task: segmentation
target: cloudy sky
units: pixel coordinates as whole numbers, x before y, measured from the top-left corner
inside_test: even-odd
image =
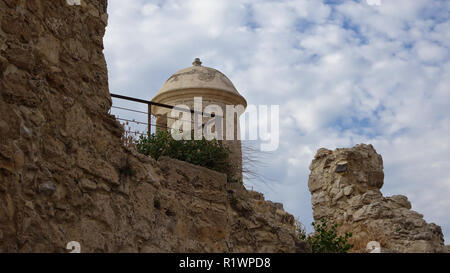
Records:
[[[310,163],[319,148],[351,147],[359,143],[371,143],[383,157],[385,166],[385,185],[381,192],[386,195],[402,194],[408,196],[415,210],[425,215],[425,220],[442,225],[448,245],[450,241],[450,53],[450,1],[444,0],[294,0],[290,1],[244,0],[235,1],[219,0],[131,0],[109,0],[109,23],[105,39],[105,52],[108,64],[111,92],[147,99],[151,99],[171,74],[190,65],[195,57],[200,57],[204,65],[218,69],[227,75],[250,104],[280,104],[281,125],[280,148],[266,157],[265,162],[257,171],[266,178],[266,182],[246,181],[247,186],[264,193],[267,199],[283,203],[286,210],[292,213],[308,226],[312,221],[312,212],[307,184]]]

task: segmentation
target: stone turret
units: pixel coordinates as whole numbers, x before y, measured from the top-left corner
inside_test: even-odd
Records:
[[[242,152],[239,134],[239,117],[247,107],[247,103],[245,99],[237,90],[231,81],[221,72],[213,68],[203,66],[199,58],[196,58],[191,67],[186,68],[179,71],[174,74],[166,81],[152,101],[173,106],[181,105],[185,105],[194,111],[194,98],[201,98],[202,101],[201,112],[211,112],[205,109],[209,106],[216,105],[220,107],[223,115],[222,138],[229,147],[231,151],[231,160],[235,165],[236,171],[235,175],[238,180],[242,180]],[[152,112],[157,118],[157,128],[170,128],[176,120],[171,117],[171,109],[160,107],[154,107]],[[233,114],[231,118],[227,119],[227,106],[240,106],[241,111],[237,111],[237,115]],[[202,124],[204,124],[213,117],[201,117]],[[227,130],[232,130],[232,139],[227,138]],[[190,117],[194,123],[194,114]]]

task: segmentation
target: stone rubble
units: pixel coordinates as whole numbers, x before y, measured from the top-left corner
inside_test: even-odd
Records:
[[[340,233],[353,232],[352,242],[355,246],[354,251],[364,252],[368,243],[372,241],[378,241],[385,252],[446,252],[441,227],[433,223],[427,224],[422,215],[412,210],[411,204],[406,196],[398,195],[384,198],[380,190],[384,182],[383,161],[381,156],[377,154],[372,145],[361,144],[349,149],[339,149],[332,151],[320,148],[310,166],[311,173],[309,177],[308,186],[312,195],[313,215],[316,222],[325,217],[332,223],[338,223]]]

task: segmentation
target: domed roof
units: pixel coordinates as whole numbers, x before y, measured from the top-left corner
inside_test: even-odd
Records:
[[[211,89],[220,90],[232,93],[241,96],[232,83],[224,74],[217,70],[209,67],[202,66],[200,59],[196,58],[192,66],[181,70],[172,75],[164,84],[157,94],[156,97],[164,93],[171,91],[187,89]]]

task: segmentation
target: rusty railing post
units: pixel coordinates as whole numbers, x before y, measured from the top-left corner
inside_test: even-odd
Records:
[[[152,116],[151,110],[152,106],[151,108],[151,102],[149,102],[148,105],[148,138],[150,137],[151,133],[151,114]]]

